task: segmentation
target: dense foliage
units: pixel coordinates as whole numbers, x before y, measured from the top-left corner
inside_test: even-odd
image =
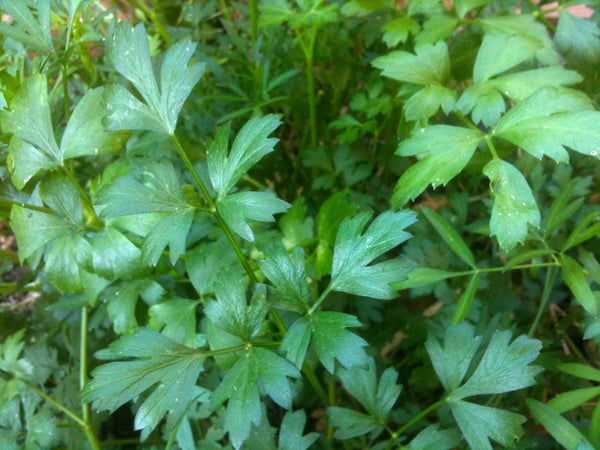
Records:
[[[94,448],[403,449],[505,448],[590,450],[600,448],[600,273],[600,164],[600,16],[597,1],[469,0],[248,0],[0,0],[1,211],[3,219],[0,320],[0,449]]]

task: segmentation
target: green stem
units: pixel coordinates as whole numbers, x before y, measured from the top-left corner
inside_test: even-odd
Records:
[[[304,362],[302,368],[302,370],[311,385],[315,391],[321,402],[325,407],[332,406],[329,400],[328,396],[312,368],[308,363]]]
[[[331,282],[330,282],[326,289],[323,291],[313,306],[309,309],[307,314],[310,315],[314,313],[314,312],[320,305],[325,299],[332,289],[332,286]]]
[[[244,174],[242,177],[243,180],[246,181],[253,186],[258,189],[263,190],[267,189],[267,186],[259,181],[255,179],[247,174]]]
[[[492,137],[489,135],[485,135],[484,139],[485,139],[487,145],[492,155],[495,159],[499,159],[499,158],[494,145],[493,146]]]
[[[541,11],[535,3],[531,0],[527,0],[527,2],[531,10],[533,16],[541,20],[550,30],[554,32],[556,31],[556,27],[545,17],[545,14],[547,14],[547,11]]]
[[[597,445],[600,440],[600,402],[598,402],[595,407],[592,415],[589,433],[590,442]]]
[[[473,124],[473,122],[466,118],[460,111],[456,110],[455,112],[454,110],[455,115],[467,126],[472,129],[477,131],[481,131]]]
[[[66,62],[62,66],[62,81],[64,101],[64,106],[66,122],[68,122],[70,118],[70,102],[68,90],[68,80],[67,76],[68,66]]]
[[[80,343],[80,389],[82,392],[87,382],[87,345],[88,311],[87,307],[83,307],[81,312]],[[100,449],[100,446],[92,427],[91,418],[90,407],[89,403],[82,403],[83,420],[84,424],[83,427],[89,442],[93,449]]]
[[[85,225],[89,226],[93,228],[98,228],[102,226],[103,222],[98,218],[96,214],[91,200],[89,196],[77,180],[71,171],[67,169],[64,165],[60,166],[62,171],[69,180],[78,191],[80,194],[81,199],[83,203],[83,218]]]
[[[431,405],[416,416],[395,432],[392,436],[393,439],[397,439],[404,432],[410,428],[416,423],[422,419],[430,413],[446,403],[449,399],[445,398]]]
[[[23,383],[31,390],[35,392],[46,401],[64,413],[82,427],[85,427],[85,421],[74,412],[45,393],[32,384],[24,380],[18,379]]]
[[[258,0],[249,0],[249,11],[251,26],[251,39],[253,50],[256,44],[258,35]]]
[[[209,192],[192,163],[184,149],[179,140],[173,132],[169,135],[171,140],[187,168],[191,174],[199,188],[203,197],[211,209],[212,210],[216,210],[216,205],[212,199]]]
[[[46,214],[57,215],[52,209],[28,204],[15,202],[8,200],[0,199],[0,210],[11,210],[12,206],[17,205],[26,209],[42,212]]]
[[[533,323],[530,328],[528,334],[530,337],[534,337],[537,327],[545,310],[554,284],[558,275],[558,271],[557,267],[550,267],[547,272],[541,299],[536,316]]]
[[[311,140],[311,147],[317,147],[317,130],[316,107],[314,80],[314,70],[313,63],[314,49],[317,33],[317,27],[313,26],[310,31],[310,35],[307,42],[303,39],[299,40],[304,52],[306,63],[307,84],[308,94],[309,118],[309,124]]]

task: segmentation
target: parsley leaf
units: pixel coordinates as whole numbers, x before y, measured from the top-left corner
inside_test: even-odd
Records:
[[[391,260],[368,266],[374,260],[386,252],[399,245],[412,235],[403,230],[417,221],[413,212],[406,211],[395,213],[390,210],[376,217],[365,233],[361,234],[372,214],[368,213],[361,213],[353,218],[347,218],[343,221],[338,230],[334,252],[330,288],[333,290],[380,299],[390,299],[396,297],[396,291],[388,284],[404,280],[411,267],[410,263],[397,259]]]
[[[462,400],[468,397],[487,394],[498,394],[517,390],[535,384],[534,378],[542,369],[537,366],[528,365],[538,356],[541,346],[540,342],[522,335],[509,344],[512,335],[511,331],[498,331],[493,333],[490,342],[473,372],[467,381],[463,383],[467,371],[473,363],[473,359],[481,344],[481,337],[474,336],[474,327],[463,322],[456,327],[451,327],[446,330],[443,346],[431,335],[426,342],[426,349],[430,356],[434,367],[447,393],[447,400],[453,415],[465,438],[472,448],[491,450],[490,438],[507,447],[524,433],[520,424],[525,421],[525,417],[514,413],[472,403]]]
[[[68,180],[58,175],[54,175],[43,180],[40,186],[40,194],[44,202],[57,214],[50,214],[39,211],[34,211],[15,205],[11,212],[11,225],[19,242],[19,257],[21,261],[35,260],[38,252],[43,252],[46,265],[45,269],[47,278],[59,289],[68,292],[75,292],[82,289],[81,273],[84,267],[90,271],[92,264],[92,248],[85,236],[82,215],[82,204],[78,193]]]
[[[341,439],[346,439],[362,435],[377,429],[381,431],[387,422],[387,418],[401,392],[402,387],[396,384],[398,373],[391,368],[386,369],[382,374],[378,383],[374,362],[371,360],[367,368],[356,366],[350,370],[338,369],[337,373],[349,393],[364,407],[368,414],[361,414],[347,408],[339,407],[329,407],[327,411],[331,419],[331,425],[339,428],[335,433],[334,437]]]
[[[10,0],[0,0],[0,7],[4,13],[15,19],[19,26],[11,26],[4,22],[0,22],[0,33],[4,36],[10,37],[26,45],[32,50],[44,53],[49,53],[53,52],[54,48],[52,41],[50,15],[50,0],[41,0],[36,3],[37,9],[37,21],[25,2]]]
[[[160,67],[160,89],[154,74],[147,35],[143,24],[138,24],[133,30],[128,22],[122,22],[116,28],[107,45],[107,57],[117,71],[131,82],[141,95],[145,103],[143,103],[121,85],[115,86],[107,93],[110,113],[108,117],[108,126],[109,130],[136,129],[155,131],[160,133],[173,134],[176,127],[177,118],[185,101],[204,72],[205,65],[200,63],[187,67],[197,45],[187,39],[169,47],[165,54]]]
[[[301,248],[296,247],[290,256],[281,242],[276,242],[269,245],[265,246],[263,250],[268,257],[258,262],[261,270],[265,275],[274,285],[275,297],[273,306],[284,309],[295,311],[308,311],[310,307],[311,295],[308,287],[306,270],[304,252]]]
[[[142,440],[146,439],[165,414],[171,414],[178,418],[184,414],[198,377],[203,368],[204,358],[202,353],[174,342],[156,331],[140,327],[132,336],[125,336],[110,344],[109,348],[97,352],[96,356],[101,359],[110,360],[133,358],[129,361],[116,361],[101,365],[92,371],[93,379],[84,387],[83,396],[85,402],[93,402],[93,406],[98,410],[108,410],[112,412],[124,404],[157,385],[153,391],[142,403],[136,414],[134,424],[135,429],[142,430]]]
[[[121,133],[106,132],[101,120],[106,112],[106,105],[103,94],[103,88],[98,88],[87,91],[74,110],[63,134],[60,146],[56,142],[51,119],[47,88],[46,75],[36,74],[28,78],[12,100],[10,108],[2,113],[1,124],[4,132],[13,134],[9,148],[9,156],[12,169],[12,178],[17,188],[22,189],[29,180],[41,171],[64,165],[65,160],[81,156],[112,153],[120,148],[124,137]]]
[[[228,400],[224,426],[235,448],[239,448],[250,433],[251,424],[259,425],[262,418],[260,396],[260,391],[266,392],[276,403],[285,408],[291,408],[292,394],[288,377],[296,378],[300,376],[299,372],[293,365],[270,350],[257,347],[249,347],[227,373],[222,382],[213,393],[211,404],[213,410]]]
[[[490,235],[496,235],[501,248],[505,250],[513,248],[516,244],[525,240],[529,224],[537,228],[540,223],[540,214],[534,197],[526,180],[519,170],[509,163],[496,158],[494,158],[484,167],[483,172],[490,180],[490,188],[494,197],[494,205],[492,209],[490,224]]]
[[[229,144],[230,124],[217,128],[216,137],[207,144],[207,159],[209,175],[213,186],[219,197],[225,196],[236,184],[245,173],[264,156],[272,151],[279,139],[267,137],[281,124],[280,115],[268,115],[260,118],[256,117],[249,120],[238,133],[228,153]]]
[[[312,341],[318,357],[321,362],[329,372],[334,373],[334,359],[338,360],[344,367],[349,368],[355,365],[363,364],[368,361],[364,348],[368,344],[365,340],[345,328],[352,327],[358,327],[362,325],[355,316],[338,312],[325,311],[306,315],[299,319],[291,326],[283,340],[280,348],[297,367],[301,367],[307,352],[312,336]]]
[[[548,89],[543,90],[511,109],[499,122],[494,130],[494,134],[507,140],[540,159],[545,155],[559,162],[568,163],[569,159],[567,151],[562,146],[567,146],[578,152],[600,158],[600,132],[595,125],[600,121],[600,111],[593,111],[589,98],[575,91],[564,89]]]
[[[392,200],[392,205],[396,208],[402,208],[409,200],[414,200],[430,184],[435,187],[445,184],[461,172],[470,160],[484,135],[480,131],[459,127],[443,125],[435,125],[415,131],[410,139],[403,141],[399,146],[396,154],[403,156],[416,156],[420,160],[403,173],[396,186]]]
[[[307,435],[302,435],[306,420],[306,413],[302,410],[293,412],[289,411],[285,414],[280,428],[279,443],[279,450],[306,450],[319,438],[319,434],[315,432],[308,433]]]

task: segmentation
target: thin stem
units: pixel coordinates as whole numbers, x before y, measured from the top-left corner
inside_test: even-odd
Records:
[[[77,189],[80,194],[81,199],[83,203],[84,215],[83,219],[85,224],[91,227],[100,227],[103,223],[97,216],[94,209],[92,202],[89,196],[77,180],[71,171],[70,171],[64,166],[60,166],[61,170],[73,185]]]
[[[308,363],[304,362],[302,368],[302,370],[309,382],[312,386],[320,400],[323,405],[327,407],[332,406],[328,397],[328,396],[312,368]]]
[[[490,135],[486,135],[484,138],[489,149],[492,155],[495,159],[499,159],[499,158],[494,145],[493,146],[492,138]]]
[[[24,380],[18,379],[23,383],[30,389],[35,392],[41,397],[49,403],[64,413],[76,422],[79,426],[85,427],[85,421],[74,412],[45,393],[32,384]]]
[[[81,312],[80,343],[80,389],[82,392],[87,382],[87,339],[88,317],[88,311],[87,307],[83,307]],[[89,403],[82,403],[82,410],[84,423],[83,427],[89,442],[93,449],[100,449],[100,446],[92,427],[91,418],[90,407]]]
[[[533,323],[530,328],[528,334],[531,338],[534,336],[538,325],[545,310],[554,284],[558,275],[558,271],[556,267],[550,267],[547,272],[541,299],[536,316]]]
[[[65,62],[62,66],[62,82],[64,102],[65,117],[67,122],[69,121],[70,117],[70,102],[68,90],[68,77],[67,79],[68,64]]]
[[[251,37],[252,47],[254,48],[256,44],[258,33],[258,0],[249,0],[249,11],[251,26]]]
[[[472,129],[477,131],[481,131],[473,124],[473,122],[466,118],[460,111],[456,110],[455,112],[454,110],[455,115],[467,126]]]
[[[396,439],[412,426],[430,413],[446,403],[449,399],[445,398],[431,405],[416,416],[395,432],[395,437],[393,433],[391,438]]]
[[[330,283],[327,287],[321,294],[315,303],[309,310],[307,314],[310,315],[314,313],[314,312],[320,305],[325,299],[332,289],[332,286],[331,281]]]
[[[314,25],[310,31],[310,35],[307,44],[303,38],[300,42],[305,54],[306,66],[309,113],[309,122],[311,141],[311,147],[317,147],[317,131],[316,108],[314,81],[314,69],[313,64],[314,48],[318,29]]]
[[[11,206],[17,205],[26,209],[42,212],[46,214],[57,215],[52,209],[28,204],[15,202],[8,200],[0,199],[0,209],[5,210],[10,210]]]
[[[179,140],[174,133],[170,133],[170,138],[187,168],[191,174],[199,188],[205,200],[212,210],[216,210],[216,205],[212,199],[208,190],[204,184],[184,149]]]

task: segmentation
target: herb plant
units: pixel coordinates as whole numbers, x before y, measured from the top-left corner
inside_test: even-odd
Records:
[[[600,361],[597,348],[600,337],[599,189],[600,115],[600,28],[596,1],[432,0],[314,0],[184,1],[0,0],[2,42],[0,84],[2,252],[0,375],[0,448],[102,448],[369,449],[540,448],[594,449],[600,447]]]

